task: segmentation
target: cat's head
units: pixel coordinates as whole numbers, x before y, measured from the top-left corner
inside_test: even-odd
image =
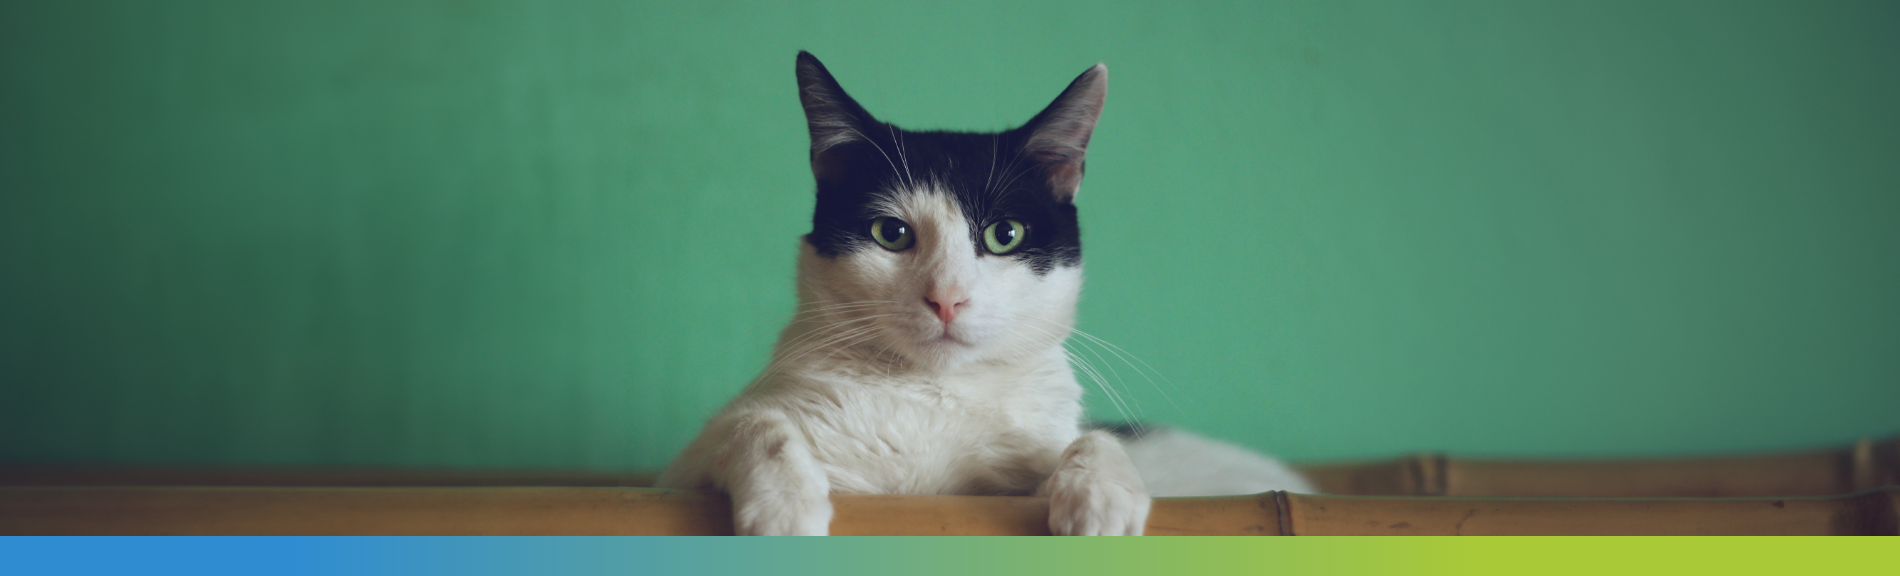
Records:
[[[810,161],[816,181],[816,207],[800,267],[801,312],[823,320],[840,339],[857,338],[914,362],[938,367],[1044,352],[1069,334],[1081,282],[1081,250],[1075,198],[1082,179],[1087,145],[1103,105],[1107,86],[1107,68],[1099,64],[1082,73],[1043,111],[1018,128],[997,133],[909,131],[879,121],[850,97],[816,57],[800,52],[796,75],[811,137]]]

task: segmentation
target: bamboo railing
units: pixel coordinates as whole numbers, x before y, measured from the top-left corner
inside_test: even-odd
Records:
[[[1900,435],[1880,442],[1867,437],[1846,448],[1758,455],[1692,458],[1600,460],[1454,460],[1438,454],[1422,454],[1385,462],[1310,465],[1301,468],[1325,493],[1352,495],[1577,498],[1695,498],[1813,496],[1840,494],[1900,484]]]
[[[1430,454],[1381,463],[1317,465],[1304,468],[1329,496],[1272,492],[1249,496],[1156,499],[1146,531],[1149,535],[1791,535],[1900,534],[1900,441],[1864,440],[1847,449],[1746,457],[1662,460],[1516,462],[1458,460]],[[647,478],[639,474],[427,471],[250,470],[0,467],[0,534],[181,534],[482,535],[521,534],[675,535],[732,533],[729,502],[719,494],[641,488]],[[839,495],[835,495],[832,533],[842,535],[1022,535],[1046,533],[1047,500],[1029,497]]]
[[[0,535],[731,535],[729,502],[719,494],[640,488],[481,487],[474,488],[116,487],[0,487]],[[1760,499],[1628,499],[1614,500],[1319,496],[1271,492],[1258,495],[1205,498],[1157,498],[1145,531],[1155,535],[1894,535],[1900,488],[1890,487],[1843,496]],[[1047,499],[1025,497],[834,495],[834,535],[1047,535]]]

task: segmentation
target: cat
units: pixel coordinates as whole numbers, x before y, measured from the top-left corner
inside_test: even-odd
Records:
[[[877,120],[848,95],[818,58],[801,51],[795,64],[799,95],[806,115],[817,200],[810,231],[799,244],[797,280],[798,313],[782,332],[772,360],[757,379],[709,421],[699,435],[661,474],[659,487],[724,490],[732,497],[735,532],[750,535],[825,535],[831,518],[830,493],[1040,495],[1050,498],[1049,529],[1057,535],[1141,535],[1152,496],[1254,493],[1277,489],[1312,493],[1310,485],[1278,461],[1180,431],[1160,430],[1130,441],[1084,425],[1082,393],[1062,344],[1072,331],[1083,275],[1076,202],[1088,144],[1105,102],[1108,69],[1100,63],[1079,75],[1051,104],[1021,127],[997,133],[907,131]]]

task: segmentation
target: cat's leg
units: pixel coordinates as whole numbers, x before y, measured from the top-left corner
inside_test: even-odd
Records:
[[[1142,535],[1152,502],[1137,471],[1117,440],[1106,431],[1092,431],[1075,440],[1062,454],[1056,470],[1039,488],[1038,494],[1050,497],[1049,529],[1056,535]]]
[[[829,480],[812,455],[803,435],[785,415],[774,411],[738,416],[728,437],[715,471],[720,485],[731,495],[735,530],[740,535],[827,535],[833,512],[829,497]]]

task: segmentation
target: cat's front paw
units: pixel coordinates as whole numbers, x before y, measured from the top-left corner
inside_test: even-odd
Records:
[[[736,534],[752,536],[826,536],[834,512],[828,497],[822,494],[815,498],[809,496],[795,497],[734,498],[734,526]]]
[[[1139,535],[1143,533],[1152,501],[1140,477],[1117,440],[1103,431],[1095,431],[1078,438],[1063,452],[1057,471],[1047,479],[1038,492],[1050,497],[1049,529],[1056,535]]]
[[[1130,485],[1088,470],[1071,470],[1062,472],[1051,478],[1049,527],[1054,535],[1119,535],[1138,536],[1142,534],[1151,505],[1152,499],[1140,485]]]

